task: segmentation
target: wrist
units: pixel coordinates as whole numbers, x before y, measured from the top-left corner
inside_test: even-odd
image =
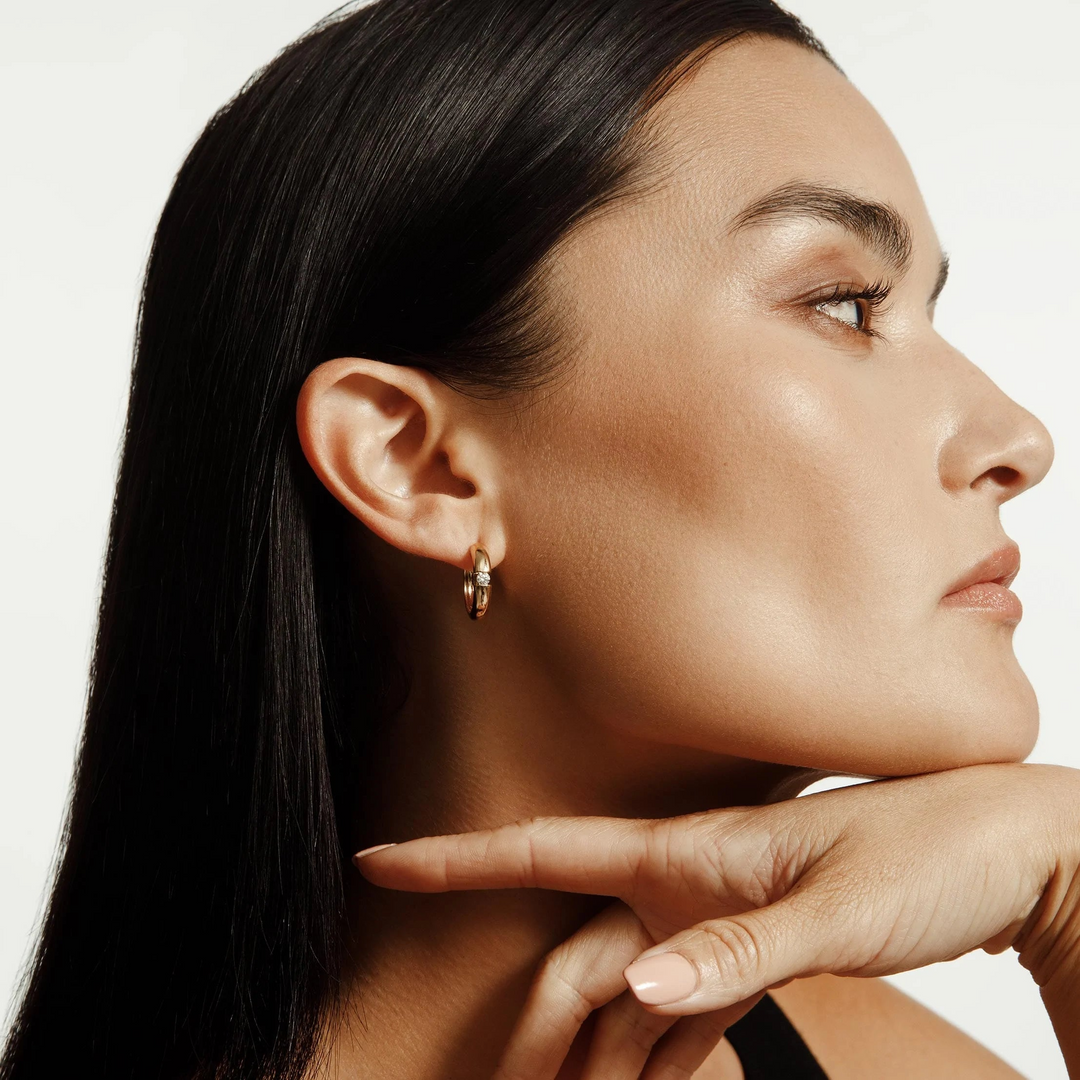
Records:
[[[1056,995],[1080,990],[1080,871],[1075,867],[1058,867],[1051,876],[1040,898],[1013,944],[1021,964],[1030,971],[1034,980],[1044,992]]]
[[[1049,832],[1053,847],[1051,870],[1040,895],[1012,945],[1019,955],[1019,963],[1030,971],[1044,998],[1070,998],[1074,1003],[1080,990],[1080,771],[1057,766],[1053,772],[1065,782],[1063,791],[1058,785],[1051,785],[1049,804],[1053,807]]]

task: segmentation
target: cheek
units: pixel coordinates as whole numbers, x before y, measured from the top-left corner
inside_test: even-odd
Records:
[[[547,456],[530,455],[528,508],[512,533],[533,642],[575,707],[605,726],[654,740],[740,756],[878,775],[1013,757],[1030,732],[1026,685],[1005,643],[940,620],[933,453],[888,433],[905,428],[846,371],[832,377],[729,343],[723,366],[699,349],[634,365],[635,380],[611,380],[566,414],[543,442],[560,448]],[[663,377],[653,370],[687,369],[687,356],[705,357],[687,378]],[[1000,726],[976,718],[995,690]]]

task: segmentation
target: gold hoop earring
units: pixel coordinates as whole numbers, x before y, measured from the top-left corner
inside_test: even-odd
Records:
[[[475,620],[483,617],[488,608],[490,593],[490,564],[486,550],[475,544],[472,549],[473,570],[464,570],[464,602],[470,617]]]

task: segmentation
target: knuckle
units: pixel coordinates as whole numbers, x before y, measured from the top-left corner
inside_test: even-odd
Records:
[[[666,877],[675,871],[686,876],[721,872],[727,844],[737,819],[733,811],[725,809],[704,811],[650,822],[645,834],[647,865],[658,868]]]
[[[676,860],[680,845],[679,829],[676,819],[660,819],[646,824],[643,832],[644,850],[644,857],[641,861],[641,870],[643,874],[668,874],[678,867]]]
[[[546,815],[531,815],[531,816],[519,819],[513,823],[517,827],[526,832],[534,832],[538,829],[542,828],[552,819]]]
[[[533,992],[543,1008],[565,1015],[569,1013],[577,1023],[582,1024],[595,1007],[584,989],[575,979],[569,953],[563,946],[559,946],[544,957],[533,978]]]
[[[571,960],[571,945],[572,939],[567,939],[544,955],[536,970],[535,977],[537,981],[555,977],[564,977]]]
[[[488,855],[504,843],[509,843],[510,848],[518,857],[515,874],[516,883],[521,887],[532,887],[536,885],[538,852],[534,840],[538,833],[546,826],[549,819],[542,816],[534,816],[513,822],[501,829],[493,830],[489,839]]]
[[[620,996],[607,1007],[620,1027],[621,1036],[646,1053],[651,1051],[659,1037],[671,1023],[669,1019],[644,1012],[633,998]]]
[[[706,946],[722,985],[744,985],[753,982],[766,965],[767,947],[761,927],[754,922],[737,915],[705,924],[702,928]]]
[[[738,808],[725,808],[720,810],[710,810],[689,814],[677,820],[683,823],[683,830],[690,839],[696,851],[707,854],[711,854],[721,849],[728,841],[741,822],[741,816]]]
[[[688,1067],[675,1062],[664,1062],[651,1074],[658,1080],[691,1080],[698,1071],[698,1067]]]

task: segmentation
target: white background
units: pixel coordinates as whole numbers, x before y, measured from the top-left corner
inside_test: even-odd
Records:
[[[155,223],[177,167],[203,125],[259,65],[329,10],[323,0],[100,0],[96,4],[57,0],[47,4],[5,4],[0,11],[0,359],[4,397],[0,441],[0,1010],[8,999],[40,909],[57,839],[80,721],[104,540],[126,392],[138,283]],[[1002,508],[1005,529],[1023,548],[1023,569],[1015,586],[1026,608],[1014,645],[1042,701],[1042,733],[1030,759],[1080,767],[1075,668],[1080,657],[1080,570],[1075,559],[1080,483],[1074,283],[1080,239],[1077,193],[1077,48],[1080,7],[1074,0],[1039,0],[1023,5],[995,0],[793,1],[793,5],[891,125],[912,161],[954,272],[936,313],[939,328],[1012,395],[1041,417],[1056,439],[1057,461],[1043,484]],[[980,952],[894,978],[897,984],[991,1047],[1032,1080],[1058,1080],[1066,1075],[1035,986],[1012,952],[993,957]]]

